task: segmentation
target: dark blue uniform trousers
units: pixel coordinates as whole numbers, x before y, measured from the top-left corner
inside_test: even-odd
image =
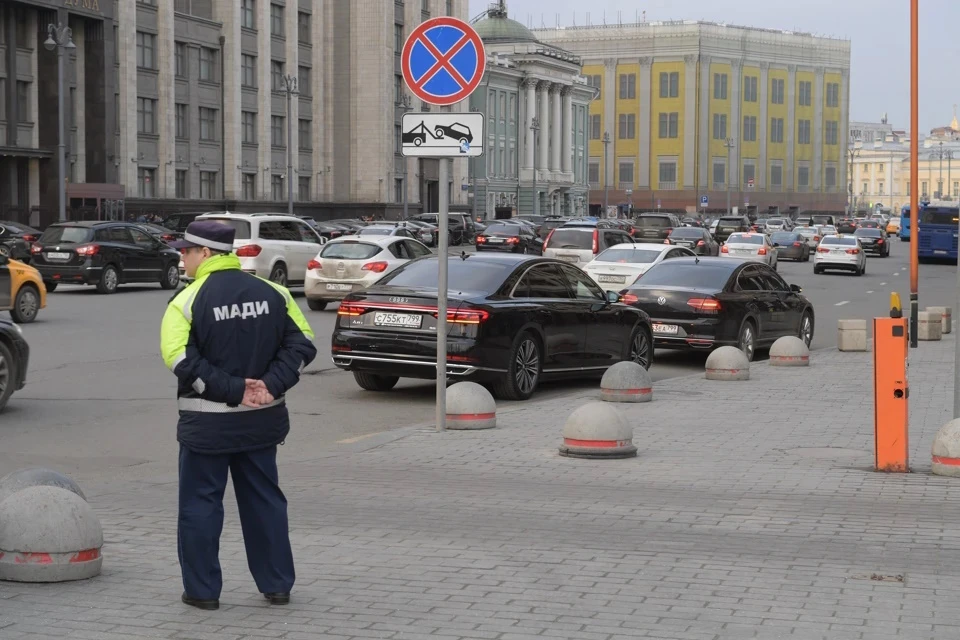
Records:
[[[295,574],[288,530],[287,501],[279,486],[276,460],[277,446],[250,452],[216,455],[199,454],[181,446],[179,457],[179,491],[178,554],[185,592],[189,596],[199,599],[219,599],[222,587],[222,576],[218,553],[224,517],[223,498],[229,469],[234,485],[249,568],[261,593],[290,593],[295,580]]]

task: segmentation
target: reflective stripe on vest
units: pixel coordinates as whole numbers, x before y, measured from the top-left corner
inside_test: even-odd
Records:
[[[258,410],[278,406],[284,404],[285,400],[284,398],[277,399],[268,404],[256,407],[250,407],[242,405],[231,407],[225,403],[215,402],[198,398],[178,398],[178,409],[182,411],[186,411],[212,413],[222,413],[245,412]]]

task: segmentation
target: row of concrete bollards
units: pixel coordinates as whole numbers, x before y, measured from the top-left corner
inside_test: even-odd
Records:
[[[950,307],[934,306],[918,313],[917,340],[922,341],[940,341],[943,335],[952,333],[952,311]],[[838,323],[838,350],[845,352],[863,352],[868,350],[868,340],[867,319],[840,319]]]

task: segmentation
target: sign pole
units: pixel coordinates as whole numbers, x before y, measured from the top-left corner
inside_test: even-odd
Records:
[[[448,291],[448,257],[449,226],[448,222],[449,194],[448,186],[449,178],[449,161],[442,157],[439,161],[439,208],[438,221],[439,225],[438,236],[438,304],[437,327],[437,375],[436,398],[436,431],[444,431],[446,427],[446,385],[447,363],[447,313]]]
[[[911,348],[918,348],[918,314],[919,310],[918,293],[919,267],[918,251],[919,245],[919,214],[918,189],[919,131],[918,99],[919,89],[919,47],[918,43],[919,37],[918,23],[919,17],[919,0],[911,0],[910,6],[911,20],[911,89],[910,93],[911,107],[910,150],[911,196],[910,195],[912,233],[913,237],[910,243],[910,325],[909,332]]]

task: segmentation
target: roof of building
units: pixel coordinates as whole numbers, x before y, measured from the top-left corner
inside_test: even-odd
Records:
[[[537,43],[537,39],[529,29],[520,23],[507,17],[507,12],[503,2],[492,6],[486,13],[485,17],[479,20],[472,25],[478,34],[485,43],[530,42]]]

